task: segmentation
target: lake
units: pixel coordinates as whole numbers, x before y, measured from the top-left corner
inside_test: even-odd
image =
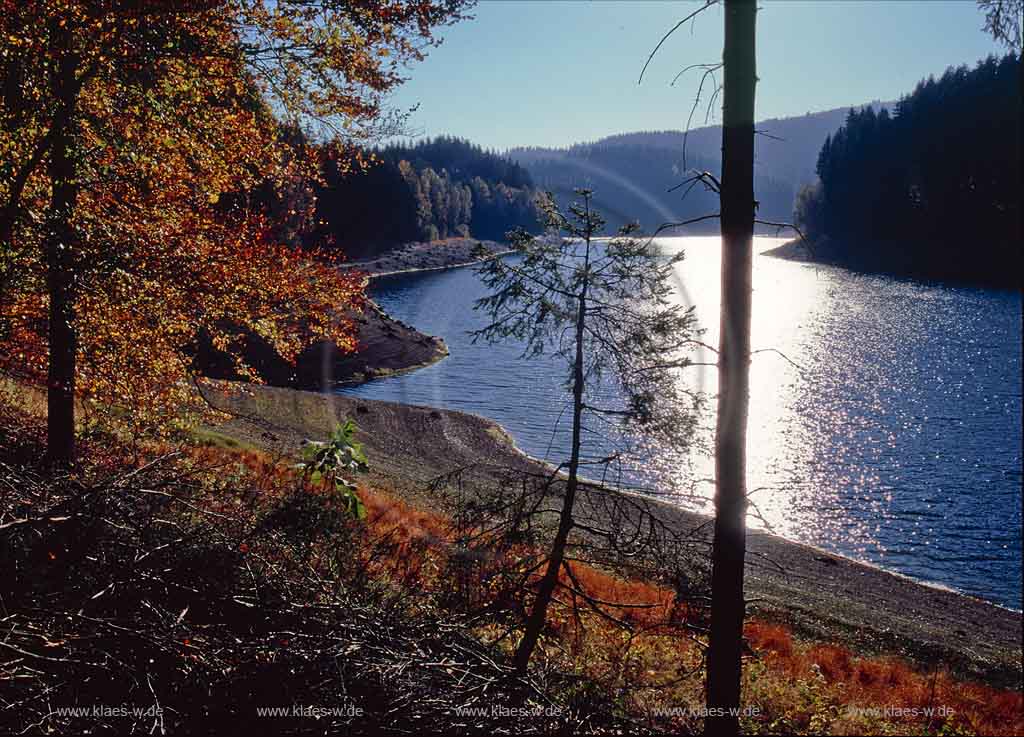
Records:
[[[976,595],[1015,609],[1021,609],[1021,296],[1018,292],[934,285],[755,255],[752,348],[751,395],[748,460],[753,525],[922,580]],[[337,390],[351,395],[473,412],[500,422],[529,455],[559,462],[566,458],[569,439],[565,368],[554,357],[520,359],[521,346],[474,344],[467,333],[485,322],[471,307],[485,289],[471,268],[375,279],[370,293],[387,312],[426,333],[444,336],[452,355],[429,368]],[[713,463],[706,450],[696,447],[685,452],[654,452],[655,461],[624,471],[622,483],[673,497],[676,504],[710,513],[711,485],[700,481],[713,475]],[[695,305],[706,343],[717,346],[720,242],[717,237],[658,239],[664,251],[685,250],[686,258],[677,268],[679,300]],[[714,395],[715,369],[694,367],[685,381]],[[713,404],[703,417],[700,438],[706,446],[713,436]],[[779,239],[756,238],[757,254],[783,242]]]

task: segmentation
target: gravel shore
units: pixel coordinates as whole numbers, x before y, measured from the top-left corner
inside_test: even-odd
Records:
[[[1022,614],[952,591],[924,584],[834,554],[759,531],[748,533],[747,596],[757,599],[750,610],[763,617],[785,622],[807,637],[846,643],[862,653],[899,655],[923,668],[944,667],[960,675],[1003,687],[1022,688]],[[237,416],[215,431],[235,440],[290,455],[295,453],[304,438],[323,438],[340,420],[355,418],[371,464],[370,485],[390,491],[426,509],[445,510],[452,505],[443,492],[427,488],[430,480],[461,468],[477,466],[463,481],[484,490],[498,484],[504,469],[540,472],[546,467],[517,450],[506,432],[493,421],[467,413],[259,386],[246,393],[218,394],[211,399]],[[680,533],[706,537],[710,530],[708,518],[656,500],[640,500],[649,512]],[[621,492],[590,487],[579,519],[601,519],[604,498]]]

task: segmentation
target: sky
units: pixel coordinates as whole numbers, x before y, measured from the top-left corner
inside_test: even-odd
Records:
[[[677,30],[661,48],[645,74],[642,86],[637,83],[643,64],[663,34],[704,2],[691,0],[482,0],[472,12],[474,18],[442,30],[443,44],[406,71],[409,79],[392,97],[392,104],[405,110],[418,105],[407,127],[416,136],[449,134],[467,138],[487,148],[502,150],[521,145],[563,146],[620,132],[684,128],[697,88],[700,72],[690,71],[671,87],[672,78],[687,65],[718,62],[721,58],[723,11],[714,6]],[[796,115],[879,100],[894,100],[930,74],[940,75],[949,65],[970,64],[1001,50],[981,28],[984,19],[973,0],[762,0],[758,20],[757,119]]]

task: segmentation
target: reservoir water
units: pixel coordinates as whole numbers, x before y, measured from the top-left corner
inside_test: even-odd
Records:
[[[749,522],[785,536],[1020,610],[1021,606],[1021,483],[1022,457],[1021,296],[1019,292],[936,285],[754,256],[753,350],[749,436],[749,485],[756,508]],[[429,368],[338,390],[345,394],[473,412],[500,422],[528,454],[557,462],[566,458],[570,430],[564,417],[566,368],[553,357],[521,359],[521,346],[474,344],[467,333],[485,324],[472,302],[486,293],[472,268],[381,278],[372,282],[371,295],[387,312],[426,333],[444,336],[452,355]],[[674,495],[676,504],[710,513],[712,461],[704,449],[713,436],[713,401],[702,419],[699,442],[687,452],[655,454],[657,460],[627,476],[626,484]],[[708,344],[717,346],[720,242],[717,237],[658,239],[664,251],[685,250],[686,258],[677,268],[679,300],[694,305]],[[714,396],[715,370],[693,366],[686,380]],[[758,255],[783,241],[759,237],[754,244]],[[695,360],[712,363],[712,353]]]

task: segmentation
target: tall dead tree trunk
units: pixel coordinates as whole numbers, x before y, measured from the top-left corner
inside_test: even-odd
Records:
[[[72,219],[79,189],[76,179],[75,138],[74,130],[78,84],[70,29],[53,22],[50,30],[54,51],[54,63],[50,76],[50,87],[56,103],[49,166],[51,182],[51,198],[46,246],[47,279],[49,296],[49,337],[48,406],[48,456],[53,465],[68,466],[75,461],[75,414],[74,407],[76,350],[73,249],[75,240]]]
[[[746,436],[749,396],[752,254],[755,205],[753,188],[754,110],[756,79],[755,35],[757,0],[725,0],[725,16],[721,214],[722,243],[721,312],[718,374],[719,378],[716,441],[716,484],[712,584],[712,615],[707,686],[708,705],[711,715],[706,722],[706,734],[733,735],[738,733],[744,600],[744,567],[746,540]]]

